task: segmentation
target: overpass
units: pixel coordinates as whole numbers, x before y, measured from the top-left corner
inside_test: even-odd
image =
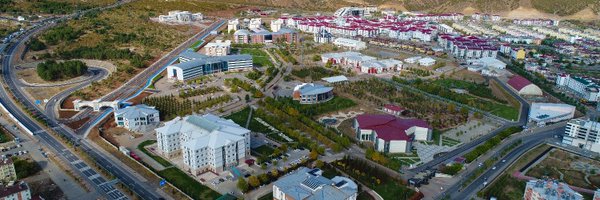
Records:
[[[75,111],[80,111],[82,108],[89,107],[93,108],[94,111],[100,111],[102,107],[103,108],[107,108],[110,107],[114,110],[118,110],[119,108],[119,101],[102,101],[98,99],[91,101],[83,101],[80,99],[78,99],[73,101]]]

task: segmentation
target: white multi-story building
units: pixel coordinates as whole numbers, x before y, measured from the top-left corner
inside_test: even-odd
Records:
[[[159,21],[162,22],[176,22],[183,23],[201,20],[203,20],[203,14],[201,13],[192,13],[188,11],[184,11],[174,10],[176,11],[171,11],[166,15],[159,15]]]
[[[254,18],[250,19],[250,20],[248,24],[248,29],[253,30],[261,29],[262,25],[262,19],[260,18]]]
[[[231,45],[231,41],[229,40],[221,41],[223,40],[215,40],[215,42],[211,42],[207,44],[203,47],[204,49],[205,55],[210,56],[225,56],[229,54],[230,53]]]
[[[182,154],[184,165],[195,174],[203,173],[207,171],[220,172],[226,170],[230,167],[239,165],[249,154],[250,150],[250,130],[244,128],[235,123],[231,120],[227,120],[211,114],[203,115],[192,115],[184,117],[178,117],[168,122],[162,127],[156,129],[158,150],[167,157],[171,158]]]
[[[571,119],[567,124],[563,138],[562,143],[578,147],[584,149],[600,153],[600,123],[594,121],[579,119]]]
[[[231,55],[221,56],[207,56],[193,52],[187,51],[179,55],[179,63],[174,64],[167,66],[167,76],[170,81],[185,81],[196,78],[200,76],[217,73],[231,71],[242,71],[252,69],[253,65],[252,56],[248,54]]]
[[[237,31],[240,28],[240,24],[239,19],[235,18],[237,19],[228,20],[228,33]]]
[[[272,32],[278,32],[282,27],[284,23],[284,20],[282,19],[274,19],[276,20],[271,20],[270,24],[270,28]]]
[[[556,81],[557,86],[566,87],[576,92],[583,99],[590,102],[594,102],[598,101],[599,95],[599,86],[591,80],[580,77],[573,77],[568,74],[558,74]]]
[[[153,107],[142,104],[138,105],[131,106],[117,110],[114,113],[115,122],[118,127],[123,127],[131,131],[144,132],[156,127],[160,122],[159,113],[160,112]]]
[[[356,183],[347,177],[336,176],[331,179],[326,178],[322,176],[323,172],[319,169],[312,169],[304,167],[300,167],[300,168],[282,177],[273,183],[273,199],[278,200],[353,200],[357,199],[358,188]]]
[[[336,38],[333,42],[333,44],[350,50],[361,50],[366,49],[366,43],[362,41],[352,39],[344,38]]]

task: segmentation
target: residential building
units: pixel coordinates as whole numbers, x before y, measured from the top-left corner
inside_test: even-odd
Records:
[[[12,159],[8,158],[6,159],[4,159],[0,160],[0,176],[2,182],[7,183],[12,181],[16,181],[17,179],[16,173]]]
[[[541,180],[529,180],[526,185],[523,198],[525,200],[583,200],[583,196],[572,189],[568,185],[564,183],[559,182],[555,180]]]
[[[371,11],[372,12],[378,11],[376,7],[343,7],[336,10],[336,11],[333,16],[338,17],[358,17],[369,16],[371,15]]]
[[[313,83],[303,83],[294,87],[293,94],[293,99],[298,101],[302,104],[313,104],[325,102],[331,100],[334,96],[333,91],[333,87],[326,87],[322,85]]]
[[[458,59],[465,59],[465,60],[482,58],[483,57],[491,57],[496,58],[499,47],[496,43],[489,39],[481,37],[473,36],[474,35],[468,36],[445,34],[440,34],[437,40],[440,47],[453,56]]]
[[[159,112],[155,107],[148,106],[143,104],[131,106],[114,111],[114,115],[115,121],[118,127],[123,127],[131,131],[139,132],[143,133],[156,127],[160,123]]]
[[[580,98],[590,102],[597,102],[600,94],[599,93],[600,87],[590,79],[588,79],[581,77],[570,76],[569,74],[558,74],[556,81],[557,86],[564,87],[568,88],[578,94]]]
[[[324,29],[323,29],[317,33],[314,34],[314,42],[319,43],[332,43],[333,41],[333,35]]]
[[[424,57],[426,58],[422,58],[418,60],[419,65],[424,66],[431,66],[435,64],[436,62],[436,60],[430,57]]]
[[[543,93],[541,89],[536,85],[530,82],[530,81],[523,77],[518,75],[516,75],[509,79],[507,83],[520,95],[532,95],[539,96],[543,95]]]
[[[231,71],[240,71],[252,69],[253,65],[252,56],[247,54],[220,56],[208,56],[199,54],[194,52],[186,51],[180,55],[178,63],[167,66],[167,75],[170,80],[184,81],[199,77],[200,76],[217,73]]]
[[[559,20],[545,19],[513,19],[513,23],[516,24],[520,25],[533,26],[558,26],[560,21]]]
[[[566,104],[550,103],[532,103],[530,108],[529,117],[529,122],[534,122],[539,125],[544,125],[548,123],[553,123],[571,119],[574,117],[575,110],[576,110],[575,106],[570,105]]]
[[[216,40],[213,42],[207,43],[203,48],[206,56],[224,56],[229,55],[231,47],[231,41],[229,40],[221,41],[223,40]]]
[[[234,34],[234,42],[242,44],[254,44],[280,42],[291,43],[295,43],[299,42],[299,38],[298,33],[292,30],[284,28],[280,28],[277,32],[270,32],[266,30],[262,29],[256,29],[251,32],[245,29],[237,30]]]
[[[334,38],[333,44],[346,49],[359,51],[360,50],[366,49],[366,43],[362,41],[352,39],[344,38],[336,38],[335,40]]]
[[[27,183],[25,182],[21,182],[12,184],[3,185],[5,184],[0,185],[0,200],[28,200],[32,199],[32,197],[30,189]]]
[[[251,18],[248,24],[248,29],[252,30],[261,29],[262,25],[262,19],[260,18]]]
[[[271,20],[270,24],[270,28],[272,32],[278,32],[282,27],[284,23],[284,20],[282,19],[274,19],[276,20]]]
[[[526,52],[525,49],[521,48],[512,48],[510,52],[511,58],[515,60],[524,60],[526,56]]]
[[[432,129],[425,121],[418,119],[400,119],[393,115],[363,114],[355,118],[353,126],[356,132],[358,140],[362,142],[366,141],[374,143],[375,150],[386,153],[406,153],[411,151],[413,141],[426,141],[431,140],[432,133]]]
[[[240,24],[239,19],[231,19],[233,20],[228,20],[228,33],[233,32],[231,31],[235,32],[240,28]]]
[[[203,20],[203,14],[201,13],[192,13],[188,11],[184,11],[174,10],[176,11],[172,11],[168,12],[168,15],[159,15],[159,22],[172,22],[185,23],[194,21]]]
[[[184,117],[177,117],[170,121],[166,122],[164,126],[156,129],[158,151],[165,156],[171,158],[182,154],[184,166],[194,174],[198,174],[209,171],[218,173],[224,171],[233,166],[237,166],[249,155],[250,149],[250,130],[243,128],[231,120],[224,119],[212,114],[207,114],[203,115],[191,115]]]
[[[382,109],[383,111],[393,115],[400,116],[406,111],[406,109],[396,105],[390,104],[385,104]]]
[[[273,183],[273,199],[276,200],[356,200],[357,198],[358,187],[356,183],[347,177],[340,176],[336,176],[331,179],[322,176],[323,171],[319,169],[312,169],[304,167],[301,167],[296,170],[282,177]]]
[[[600,153],[600,123],[595,121],[580,119],[571,119],[567,124],[563,138],[562,143],[574,146],[595,152]]]

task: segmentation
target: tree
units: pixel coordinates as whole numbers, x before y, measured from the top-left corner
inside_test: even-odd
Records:
[[[319,54],[314,54],[316,55],[313,55],[312,59],[315,63],[316,62],[321,60],[321,56]]]
[[[274,169],[271,170],[271,175],[273,178],[277,178],[279,175],[279,171],[278,170],[274,168]]]
[[[251,176],[248,178],[248,182],[250,185],[251,186],[255,188],[259,186],[260,184],[260,180],[255,176]]]
[[[315,167],[318,168],[322,168],[324,164],[324,162],[320,160],[316,160],[315,163]]]
[[[246,181],[243,177],[240,177],[238,180],[237,186],[239,190],[240,189],[243,193],[244,192],[248,191],[249,187],[248,183]]]
[[[309,156],[310,159],[312,160],[316,160],[318,157],[318,152],[315,150],[311,150]]]
[[[260,179],[260,180],[262,184],[267,184],[269,181],[269,176],[268,178],[267,174],[262,174],[257,177]]]

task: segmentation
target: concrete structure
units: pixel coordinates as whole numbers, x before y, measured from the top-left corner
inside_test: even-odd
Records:
[[[225,56],[230,54],[231,45],[231,41],[229,40],[221,41],[223,40],[216,40],[213,42],[207,43],[203,48],[206,56]]]
[[[534,122],[540,125],[545,125],[546,123],[550,123],[559,122],[565,120],[573,119],[576,108],[574,106],[566,104],[548,103],[532,103],[529,114],[529,121]]]
[[[534,95],[539,96],[543,95],[543,93],[541,89],[537,86],[522,76],[516,75],[509,79],[507,83],[516,91],[517,91],[519,95]]]
[[[167,77],[171,80],[186,81],[204,75],[217,73],[231,71],[242,71],[252,69],[253,65],[252,56],[247,54],[220,56],[211,57],[188,51],[179,55],[179,63],[171,65],[167,67]]]
[[[432,129],[425,121],[418,119],[399,119],[392,115],[387,115],[363,114],[356,117],[353,126],[356,132],[357,139],[362,142],[366,141],[374,143],[375,150],[386,153],[406,153],[411,151],[412,146],[412,142],[416,140],[421,141],[426,141],[431,140],[432,133]]]
[[[99,99],[91,101],[85,101],[78,99],[77,99],[73,101],[75,111],[79,111],[83,108],[85,107],[89,107],[93,108],[94,111],[99,111],[103,108],[111,108],[114,110],[118,110],[119,108],[119,101],[102,101]]]
[[[322,85],[318,84],[310,83],[303,83],[294,87],[293,94],[293,99],[298,101],[302,104],[313,104],[325,102],[330,100],[334,97],[333,92],[333,87],[326,87]]]
[[[595,121],[580,119],[571,119],[567,124],[565,128],[565,133],[563,137],[562,143],[578,147],[584,149],[600,153],[600,123]]]
[[[203,20],[203,14],[201,13],[192,13],[188,11],[184,11],[174,10],[176,11],[171,11],[166,15],[159,15],[159,22],[169,22],[186,23],[196,21]]]
[[[357,196],[358,188],[357,184],[348,178],[340,176],[336,176],[331,179],[326,178],[322,176],[323,172],[319,169],[312,169],[304,167],[300,167],[300,168],[282,177],[273,183],[273,199],[276,200],[356,200]]]
[[[583,200],[583,196],[572,189],[568,185],[564,183],[559,182],[555,180],[531,180],[527,182],[523,198],[525,200]]]
[[[594,102],[598,101],[599,95],[600,87],[590,79],[579,77],[571,76],[568,74],[558,74],[556,81],[557,86],[565,87],[574,91],[580,96],[580,98],[590,102]]]
[[[360,50],[366,49],[366,43],[362,41],[352,39],[344,38],[336,38],[333,42],[333,44],[339,47],[345,48],[346,49],[359,51]]]
[[[143,104],[131,106],[125,108],[114,111],[114,115],[115,121],[118,127],[123,127],[131,131],[143,133],[152,129],[156,127],[160,123],[159,112],[155,107],[148,106]]]
[[[422,58],[418,60],[419,65],[424,66],[431,66],[435,64],[436,62],[436,60],[430,57],[424,57],[426,58]]]
[[[383,111],[393,115],[400,116],[406,111],[406,109],[398,106],[397,105],[389,104],[385,104],[382,109]]]
[[[13,162],[12,163],[12,159],[8,158],[6,159],[0,160],[0,179],[3,183],[7,183],[12,181],[16,181],[17,179],[17,177]]]
[[[19,183],[4,185],[0,185],[0,200],[28,200],[32,199],[32,197],[30,189],[27,183],[25,182],[21,182]]]
[[[190,170],[194,174],[199,174],[208,171],[216,172],[217,173],[226,170],[230,167],[239,165],[250,154],[250,130],[244,128],[235,123],[231,120],[227,120],[211,114],[203,115],[192,115],[184,117],[178,117],[168,122],[162,127],[156,129],[158,150],[165,156],[170,158],[181,155],[186,168]]]

